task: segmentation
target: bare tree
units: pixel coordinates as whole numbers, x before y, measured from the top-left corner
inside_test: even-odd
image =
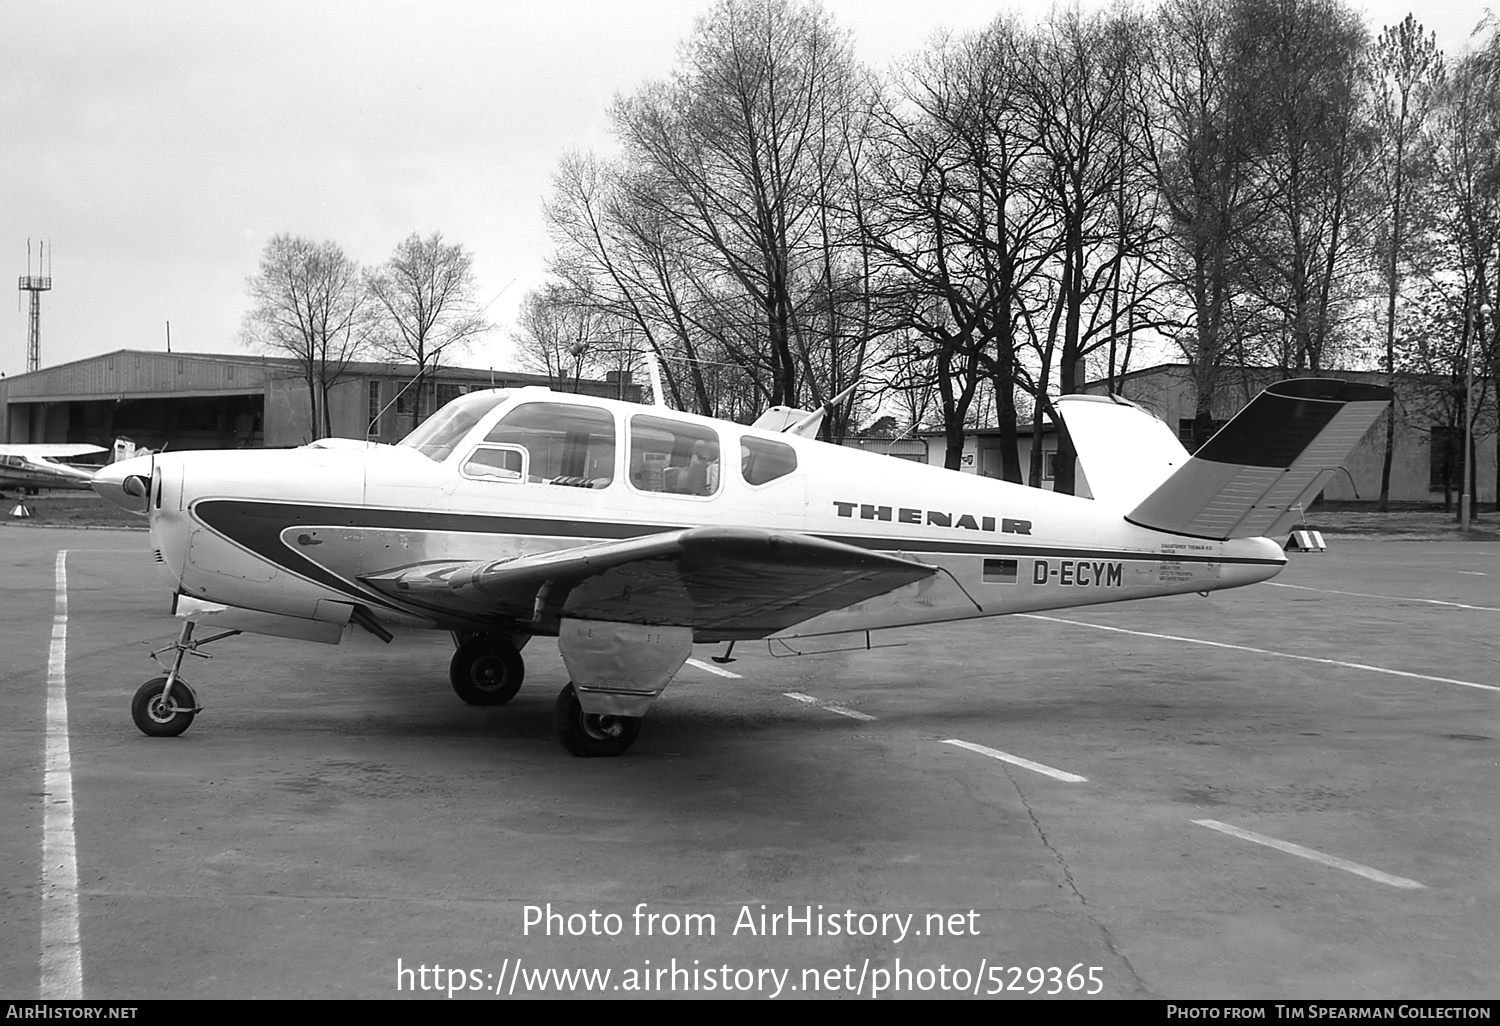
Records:
[[[564,285],[553,283],[527,293],[522,302],[513,338],[522,368],[546,375],[555,388],[576,390],[584,374],[600,377],[614,370],[623,373],[635,370],[636,354],[627,329],[618,318],[607,312],[591,297],[573,292]]]
[[[1434,225],[1436,266],[1463,287],[1460,307],[1466,314],[1467,345],[1472,345],[1475,372],[1481,381],[1495,379],[1500,367],[1500,301],[1496,288],[1500,261],[1500,32],[1491,16],[1479,28],[1491,27],[1486,44],[1457,61],[1445,80],[1431,129],[1434,163],[1437,218]],[[1488,323],[1481,322],[1479,310],[1487,302],[1492,309]],[[1468,413],[1472,421],[1482,415],[1482,403]],[[1478,514],[1476,488],[1471,512]],[[1496,449],[1500,459],[1500,438],[1497,434]]]
[[[1057,10],[1039,29],[1028,82],[1036,141],[1050,168],[1041,193],[1053,218],[1056,243],[1048,267],[1050,308],[1044,329],[1034,333],[1041,355],[1033,420],[1038,442],[1043,413],[1057,424],[1059,439],[1054,490],[1071,493],[1074,489],[1076,459],[1071,441],[1049,398],[1050,369],[1055,363],[1061,394],[1080,392],[1088,376],[1088,357],[1156,319],[1147,310],[1154,288],[1142,288],[1142,256],[1152,244],[1155,229],[1148,205],[1130,200],[1149,191],[1149,181],[1144,172],[1146,114],[1138,71],[1145,43],[1145,24],[1125,12],[1087,17],[1077,10]],[[1042,446],[1032,444],[1032,481],[1040,478]]]
[[[1386,282],[1386,326],[1383,370],[1395,383],[1397,307],[1401,286],[1401,272],[1410,202],[1412,160],[1443,78],[1443,54],[1437,47],[1435,33],[1426,33],[1410,13],[1399,25],[1386,27],[1376,41],[1373,54],[1375,81],[1375,110],[1381,186],[1389,217],[1389,228],[1381,234]],[[1381,510],[1388,509],[1396,417],[1394,409],[1387,416],[1379,503]]]
[[[1154,255],[1175,295],[1179,318],[1167,331],[1189,364],[1196,390],[1192,447],[1197,448],[1211,435],[1213,409],[1229,367],[1245,358],[1238,343],[1241,322],[1246,318],[1244,291],[1246,255],[1241,241],[1265,213],[1265,201],[1252,172],[1254,159],[1264,140],[1254,78],[1248,69],[1253,43],[1229,0],[1166,0],[1158,10],[1152,59],[1148,62],[1154,129],[1145,136],[1156,195],[1160,198],[1168,233]]]
[[[878,384],[873,397],[878,402],[889,401],[899,412],[907,434],[934,424],[934,409],[937,404],[936,384],[932,374],[930,362],[923,357],[914,337],[914,331],[909,329],[884,337],[880,344],[881,354],[874,362],[872,369]]]
[[[270,239],[263,251],[258,272],[246,280],[252,306],[243,319],[242,337],[251,345],[295,359],[309,395],[309,432],[314,438],[333,434],[328,399],[331,390],[345,374],[350,363],[361,358],[368,344],[370,327],[368,298],[359,266],[332,241],[319,244],[279,232]]]
[[[1266,139],[1257,156],[1257,173],[1267,200],[1266,215],[1245,238],[1253,253],[1250,287],[1274,318],[1275,330],[1267,356],[1285,373],[1318,372],[1348,353],[1355,298],[1364,292],[1368,250],[1365,232],[1376,209],[1360,191],[1372,176],[1372,137],[1366,108],[1366,32],[1359,15],[1341,0],[1239,0],[1247,27],[1258,47],[1246,70],[1255,77]]]
[[[874,344],[889,328],[879,316],[874,293],[875,272],[870,244],[859,228],[869,197],[865,182],[871,162],[879,84],[871,75],[852,65],[823,80],[818,94],[817,179],[814,201],[815,225],[810,237],[817,255],[806,303],[794,308],[793,331],[811,405],[815,409],[860,383]],[[847,434],[860,407],[869,400],[872,389],[856,388],[824,418],[820,431],[826,440],[838,442]]]
[[[864,235],[881,268],[879,293],[889,321],[902,329],[903,342],[889,357],[908,365],[891,378],[909,389],[936,390],[937,412],[945,432],[945,466],[958,468],[971,411],[984,379],[990,378],[1000,431],[1002,474],[1007,480],[1021,481],[1016,439],[1017,334],[1022,328],[1032,280],[1051,251],[1051,217],[1036,197],[1044,158],[1031,130],[1033,119],[1022,84],[1027,74],[1028,40],[1015,21],[1001,19],[982,33],[937,41],[903,68],[897,91],[880,110],[881,138],[871,165],[868,207],[861,214]]]
[[[367,284],[382,313],[374,343],[378,351],[392,361],[415,363],[417,370],[414,387],[417,400],[415,423],[431,413],[433,393],[424,380],[436,369],[443,353],[453,347],[460,347],[490,328],[475,300],[471,253],[460,244],[445,244],[439,231],[423,239],[415,232],[399,243],[390,259],[367,275]],[[424,406],[424,392],[430,397]]]
[[[1441,480],[1445,511],[1452,511],[1462,483],[1464,419],[1470,413],[1466,361],[1474,327],[1467,286],[1445,274],[1422,278],[1407,290],[1408,299],[1398,311],[1403,337],[1411,341],[1396,350],[1396,370],[1404,380],[1393,416],[1401,416],[1415,430],[1428,436],[1432,465]],[[1485,409],[1490,383],[1481,375],[1472,409],[1477,413]],[[1489,420],[1493,425],[1493,407]]]
[[[612,116],[634,173],[620,180],[629,192],[627,210],[657,234],[671,239],[680,260],[676,280],[687,289],[691,301],[675,305],[698,329],[712,337],[728,360],[745,368],[766,388],[768,402],[796,405],[807,382],[806,347],[795,337],[803,314],[824,303],[828,291],[822,223],[830,183],[848,181],[828,166],[848,152],[828,143],[829,102],[846,89],[843,81],[855,72],[847,41],[818,7],[781,0],[722,0],[699,23],[683,49],[682,66],[671,81],[652,83],[616,103]]]
[[[632,201],[642,187],[627,187],[628,172],[621,166],[587,154],[570,154],[561,161],[544,212],[556,249],[548,266],[573,297],[586,297],[591,305],[629,325],[660,362],[666,399],[673,407],[711,414],[716,408],[702,370],[706,362],[700,348],[710,342],[710,333],[700,327],[692,292],[694,277],[684,250],[663,220]]]

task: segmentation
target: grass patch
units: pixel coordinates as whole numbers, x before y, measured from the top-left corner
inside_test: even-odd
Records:
[[[7,525],[26,525],[56,527],[107,527],[143,530],[147,528],[147,518],[131,514],[92,492],[76,491],[45,491],[39,495],[16,495],[13,490],[0,500],[0,513]],[[32,512],[32,516],[25,518],[14,516],[12,512],[17,505],[23,505]]]

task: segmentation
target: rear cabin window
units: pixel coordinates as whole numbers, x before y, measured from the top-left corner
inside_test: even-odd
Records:
[[[599,408],[558,403],[526,403],[509,412],[494,426],[464,464],[463,471],[467,476],[600,489],[610,484],[614,477],[615,435],[613,415]]]
[[[720,487],[720,446],[717,434],[709,427],[639,414],[630,419],[630,482],[642,491],[703,496],[716,494]]]
[[[754,485],[764,484],[791,473],[797,468],[796,452],[793,447],[785,443],[749,437],[742,437],[740,446],[742,475],[747,484]]]

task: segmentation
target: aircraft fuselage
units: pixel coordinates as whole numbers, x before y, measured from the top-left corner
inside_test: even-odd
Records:
[[[556,622],[493,622],[401,600],[363,580],[373,574],[428,562],[502,560],[692,527],[731,526],[805,534],[923,562],[940,572],[887,594],[812,618],[777,635],[791,638],[1232,588],[1269,579],[1286,563],[1279,545],[1262,538],[1216,541],[1172,535],[1132,525],[1106,504],[800,438],[632,405],[524,390],[479,418],[438,460],[406,445],[167,453],[115,465],[110,480],[133,475],[151,481],[152,537],[177,592],[203,601],[293,617],[343,622],[352,603],[387,623],[455,630],[556,634]],[[613,426],[614,443],[548,482],[502,467],[489,477],[476,461],[489,429],[505,412],[538,400],[554,408],[584,406]],[[711,433],[720,452],[739,453],[707,494],[665,491],[669,457],[633,451],[645,425],[660,434],[669,421],[701,436]],[[776,477],[751,469],[756,456],[773,448]],[[697,630],[696,642],[740,637],[732,629]],[[503,442],[488,445],[497,466],[512,458]]]

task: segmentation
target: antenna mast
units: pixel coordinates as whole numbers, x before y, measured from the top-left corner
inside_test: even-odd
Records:
[[[31,244],[28,238],[28,274],[19,278],[19,289],[29,293],[28,341],[26,364],[26,372],[33,372],[39,369],[40,361],[40,293],[52,289],[52,280],[50,274],[32,276],[31,271]],[[45,243],[39,243],[38,270],[43,270],[45,263]]]

